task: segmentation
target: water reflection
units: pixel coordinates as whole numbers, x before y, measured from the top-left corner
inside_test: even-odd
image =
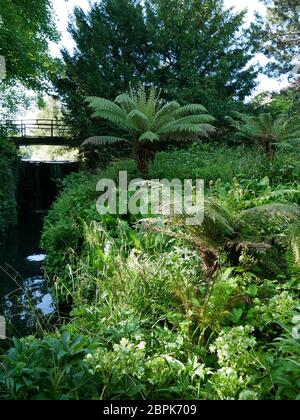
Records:
[[[40,254],[38,255],[32,255],[27,257],[26,260],[32,262],[40,262],[45,260],[46,256],[46,254]]]
[[[35,332],[37,323],[43,323],[45,316],[51,314],[54,310],[54,306],[47,282],[43,277],[41,271],[41,267],[46,255],[40,249],[39,244],[42,220],[40,215],[34,214],[21,221],[19,226],[10,232],[8,237],[4,245],[0,245],[0,314],[4,315],[7,322],[8,336],[29,334]]]

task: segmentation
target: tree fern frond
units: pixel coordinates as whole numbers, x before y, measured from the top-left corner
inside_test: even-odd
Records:
[[[137,109],[132,110],[127,116],[127,120],[132,126],[133,124],[136,130],[137,131],[144,131],[148,129],[149,125],[149,120],[147,116],[141,111]]]
[[[174,118],[178,118],[184,116],[190,115],[191,114],[195,115],[196,114],[203,113],[207,113],[207,111],[205,107],[199,104],[191,104],[180,107],[179,109],[175,110],[173,114]]]
[[[180,124],[199,124],[212,123],[216,120],[211,115],[207,114],[201,114],[197,115],[191,115],[179,118],[169,124],[175,124],[173,123]]]
[[[202,123],[195,124],[191,123],[187,123],[174,121],[174,122],[168,124],[160,128],[157,132],[159,134],[168,134],[166,133],[172,134],[181,133],[183,137],[183,139],[186,135],[190,134],[194,134],[196,135],[205,137],[212,133],[216,131],[215,127],[210,124]]]
[[[185,227],[185,229],[192,233],[196,237],[204,243],[211,247],[215,249],[221,245],[228,241],[234,237],[234,229],[232,223],[232,217],[228,211],[216,200],[212,198],[208,198],[205,200],[204,211],[204,219],[202,224],[200,225]]]
[[[121,106],[122,109],[127,112],[131,112],[133,110],[137,108],[137,104],[129,94],[121,94],[115,99],[115,103],[116,103]]]
[[[290,223],[297,221],[300,217],[300,206],[277,203],[272,203],[274,204],[269,204],[255,207],[241,211],[238,216],[238,219],[235,220],[237,227],[248,226],[249,230],[255,231],[268,226],[277,226],[277,228],[283,231],[287,229]]]
[[[92,115],[93,118],[100,118],[108,121],[112,123],[115,127],[119,128],[124,131],[130,131],[134,129],[134,128],[130,122],[125,118],[121,117],[115,113],[106,110],[103,110],[95,112]]]
[[[164,104],[160,97],[160,91],[154,87],[147,89],[142,85],[137,89],[133,89],[130,84],[130,93],[119,95],[114,102],[108,100],[104,98],[92,97],[87,98],[86,100],[93,111],[93,117],[107,120],[124,132],[128,132],[132,144],[141,143],[137,148],[136,155],[141,172],[145,170],[146,161],[149,160],[149,155],[153,152],[150,150],[142,150],[142,143],[164,141],[171,138],[185,140],[196,140],[201,136],[207,136],[216,130],[212,123],[216,120],[206,112],[206,109],[200,104],[188,105],[181,107],[179,103],[175,101]],[[98,144],[111,137],[100,136],[101,141],[88,139],[84,144]]]
[[[166,124],[174,120],[173,113],[174,111],[179,109],[180,108],[180,104],[176,101],[172,101],[167,103],[156,113],[153,123],[153,129],[158,130],[161,126]]]
[[[148,131],[144,133],[139,137],[139,141],[141,142],[146,141],[154,142],[155,141],[159,141],[159,136],[155,133],[151,131]]]
[[[128,124],[126,120],[127,114],[118,105],[113,102],[103,98],[90,97],[85,100],[89,103],[89,107],[93,110],[92,117],[97,118],[101,118],[109,121],[118,127],[124,130],[130,130],[132,127]]]
[[[94,112],[103,111],[103,110],[115,113],[121,117],[125,118],[126,117],[126,113],[120,108],[120,106],[113,102],[109,100],[103,98],[97,97],[87,97],[85,101],[88,103],[90,108],[94,110]]]
[[[146,89],[144,85],[140,85],[140,88],[136,91],[135,96],[138,107],[139,110],[144,113],[146,109],[147,105],[147,94]]]
[[[150,90],[149,95],[144,112],[147,117],[153,119],[160,104],[159,98],[160,96],[160,90],[154,87],[153,86]]]
[[[244,114],[235,113],[236,120],[230,117],[225,118],[237,131],[237,136],[243,139],[251,140],[256,142],[265,148],[266,153],[270,153],[270,145],[272,149],[274,146],[279,147],[288,148],[293,147],[293,143],[297,143],[297,138],[300,137],[299,132],[300,120],[298,117],[290,120],[283,116],[273,119],[272,114],[262,114],[258,116],[248,116]]]

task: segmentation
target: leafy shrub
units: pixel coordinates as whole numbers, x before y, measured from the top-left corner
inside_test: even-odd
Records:
[[[297,181],[299,179],[300,165],[299,155],[291,152],[282,152],[277,154],[272,161],[267,162],[261,152],[257,150],[243,147],[231,148],[221,145],[215,145],[205,144],[201,145],[195,144],[186,150],[179,150],[171,152],[163,152],[157,153],[155,159],[149,166],[148,172],[149,178],[170,179],[178,178],[182,180],[185,179],[204,179],[207,185],[211,181],[216,181],[221,178],[223,182],[230,182],[236,177],[243,179],[261,179],[268,175],[272,183]]]
[[[299,398],[299,335],[294,327],[286,327],[293,315],[298,297],[299,231],[297,227],[297,207],[300,203],[299,184],[292,169],[288,181],[283,182],[284,175],[277,174],[277,182],[270,176],[272,166],[284,167],[276,159],[266,168],[256,152],[235,148],[229,158],[226,147],[218,149],[205,145],[190,150],[159,154],[150,168],[152,177],[190,177],[214,173],[208,186],[208,204],[217,203],[201,228],[192,230],[172,219],[170,230],[158,229],[151,231],[148,226],[136,222],[140,216],[100,216],[96,210],[96,184],[101,177],[108,177],[117,181],[119,170],[128,169],[130,178],[138,176],[135,163],[131,161],[116,161],[103,172],[85,172],[69,176],[63,183],[63,190],[44,221],[43,244],[48,255],[46,266],[61,301],[67,299],[72,303],[69,322],[58,326],[60,332],[54,335],[45,334],[43,339],[28,338],[14,342],[14,346],[3,358],[3,370],[0,382],[1,398],[143,399],[238,399],[242,400]],[[208,247],[214,251],[214,270],[206,275],[204,250]],[[218,165],[213,173],[214,159],[225,168],[221,181]],[[208,155],[207,166],[202,170],[200,160]],[[264,206],[273,211],[264,214]]]
[[[256,298],[253,303],[254,303],[253,308],[248,312],[248,316],[252,324],[262,329],[268,324],[274,322],[287,323],[290,319],[293,312],[297,306],[297,300],[295,299],[290,291],[284,291],[279,294],[277,294],[270,298],[267,303],[263,303],[259,298]]]
[[[300,328],[300,319],[299,312],[293,316],[291,323],[284,326],[285,332],[281,336],[276,339],[274,344],[276,351],[276,356],[272,358],[273,362],[271,366],[271,376],[276,389],[276,399],[300,400],[300,362],[299,364],[300,356],[300,336],[299,332]]]
[[[5,388],[10,398],[15,399],[66,399],[83,398],[95,390],[94,386],[91,382],[91,376],[83,362],[85,356],[90,353],[90,340],[85,338],[64,333],[60,336],[49,336],[41,340],[30,337],[20,340],[14,339],[13,343],[14,345],[3,358],[4,369],[0,375],[0,382]]]
[[[65,286],[70,287],[70,273],[69,266],[72,260],[76,264],[76,257],[87,253],[91,250],[87,244],[87,238],[88,232],[86,228],[92,221],[101,222],[118,236],[119,228],[117,217],[109,216],[100,216],[96,208],[96,202],[99,194],[96,190],[96,186],[99,180],[103,178],[109,178],[118,181],[119,171],[124,170],[128,171],[128,179],[133,178],[138,176],[136,165],[134,161],[115,161],[104,171],[74,173],[64,179],[62,186],[62,191],[60,195],[53,205],[45,219],[41,242],[43,247],[47,253],[47,258],[45,266],[46,273],[52,278],[55,277],[64,283]]]

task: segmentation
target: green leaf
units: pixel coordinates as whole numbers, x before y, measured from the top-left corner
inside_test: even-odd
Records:
[[[197,307],[197,308],[201,308],[202,306],[200,302],[195,298],[192,298],[192,301],[193,305]]]
[[[159,136],[155,133],[151,131],[146,131],[146,132],[142,134],[139,138],[140,143],[141,142],[146,141],[154,142],[155,141],[159,141]]]
[[[243,314],[243,309],[241,308],[234,308],[230,317],[230,320],[235,324],[237,324],[240,320]]]
[[[246,290],[246,294],[247,294],[252,297],[253,297],[253,298],[257,296],[258,291],[258,287],[256,285],[252,284],[253,285],[249,285]]]

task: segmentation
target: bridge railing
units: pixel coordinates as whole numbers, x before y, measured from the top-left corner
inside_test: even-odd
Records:
[[[67,137],[71,130],[64,122],[60,120],[46,119],[28,119],[24,120],[10,120],[0,121],[0,131],[7,132],[9,137],[17,137],[24,138],[37,137],[44,138],[48,137],[52,138],[59,137]]]

